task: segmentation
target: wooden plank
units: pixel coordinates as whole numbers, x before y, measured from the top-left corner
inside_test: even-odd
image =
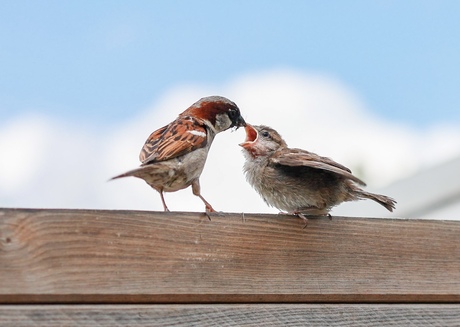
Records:
[[[0,306],[0,327],[7,326],[23,327],[84,326],[92,327],[111,326],[322,326],[440,326],[447,327],[460,325],[460,305],[413,305],[409,304],[395,305],[305,304],[239,304],[233,305],[224,304],[220,305],[22,305]]]
[[[203,213],[168,213],[127,211],[0,209],[0,303],[179,303],[294,302],[418,302],[460,302],[460,221],[371,219],[355,218],[311,219],[305,230],[301,219],[278,215],[249,215],[233,214],[213,215],[210,222]]]

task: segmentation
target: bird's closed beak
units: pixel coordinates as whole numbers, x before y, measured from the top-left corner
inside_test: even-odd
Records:
[[[241,116],[237,119],[236,126],[237,128],[242,127],[246,127],[247,124],[246,123],[242,116]]]

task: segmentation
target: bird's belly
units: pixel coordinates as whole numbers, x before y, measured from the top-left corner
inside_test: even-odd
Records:
[[[202,149],[198,149],[191,153],[171,160],[167,162],[157,163],[163,165],[157,172],[148,183],[155,189],[161,189],[166,192],[174,192],[186,188],[191,185],[194,180],[200,177],[205,164],[206,156],[203,156]]]
[[[256,188],[263,197],[265,202],[281,210],[291,212],[296,211],[300,208],[306,208],[313,207],[323,209],[329,208],[337,204],[338,200],[336,191],[338,187],[337,181],[333,181],[327,182],[325,179],[318,183],[318,180],[312,179],[306,176],[290,176],[284,175],[281,180],[274,178],[269,174],[261,178]]]
[[[188,179],[186,174],[182,171],[177,169],[169,169],[166,173],[167,175],[164,180],[165,181],[163,185],[163,191],[168,192],[173,192],[186,188],[191,185],[191,180]]]
[[[318,205],[318,201],[314,199],[318,196],[313,192],[308,192],[308,190],[303,190],[286,192],[282,192],[273,189],[269,191],[265,191],[262,195],[263,198],[266,203],[280,210],[290,212],[295,211],[301,207],[310,207]]]

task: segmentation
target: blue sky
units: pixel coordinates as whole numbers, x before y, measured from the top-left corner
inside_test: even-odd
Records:
[[[331,75],[341,81],[361,97],[368,107],[382,118],[421,127],[437,122],[460,122],[460,1],[181,1],[23,1],[3,0],[0,5],[0,118],[7,119],[21,113],[38,112],[61,118],[102,123],[125,119],[142,110],[175,85],[192,84],[221,84],[242,74],[281,68]]]
[[[377,192],[383,187],[460,155],[460,1],[292,1],[204,1],[0,0],[0,207],[27,207],[162,210],[158,194],[142,181],[134,178],[107,183],[108,178],[139,166],[138,152],[148,135],[174,118],[200,97],[221,94],[236,102],[247,122],[272,126],[280,132],[290,146],[302,148],[331,158],[348,167],[369,185],[367,190]],[[203,196],[219,210],[230,212],[278,212],[267,206],[247,183],[241,171],[244,159],[237,144],[244,140],[244,130],[226,132],[215,139],[200,181]],[[189,189],[165,195],[170,210],[202,211],[202,203]],[[387,215],[386,209],[372,203],[375,217]],[[360,215],[362,204],[355,204],[352,215]],[[404,211],[404,203],[399,203],[394,215]]]

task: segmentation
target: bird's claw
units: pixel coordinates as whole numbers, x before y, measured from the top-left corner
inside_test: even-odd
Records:
[[[307,227],[308,223],[308,219],[304,214],[297,212],[299,213],[294,213],[295,215],[304,220],[305,224],[303,228],[301,229],[305,229]]]
[[[210,206],[206,206],[205,208],[205,212],[204,213],[208,218],[211,222],[211,218],[210,213],[215,214],[219,216],[223,216],[225,214],[221,211],[217,211]]]

